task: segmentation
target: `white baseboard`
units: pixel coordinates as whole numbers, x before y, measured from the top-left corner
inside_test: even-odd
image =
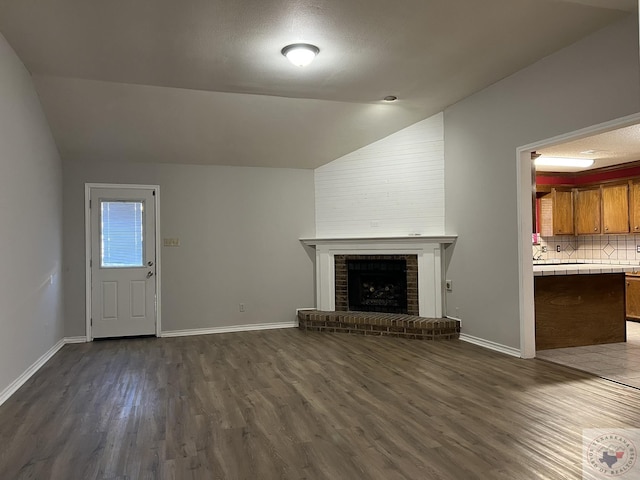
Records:
[[[15,380],[0,393],[0,406],[4,403],[46,363],[51,358],[65,345],[65,340],[61,339],[35,362],[29,367]]]
[[[241,332],[263,330],[287,328],[294,328],[298,326],[297,321],[292,321],[288,322],[266,323],[258,324],[254,324],[220,327],[214,327],[198,329],[175,330],[171,331],[162,331],[160,337],[174,337],[200,335],[204,335],[222,333]]]
[[[465,334],[461,333],[459,338],[463,341],[470,343],[492,350],[512,356],[520,358],[521,354],[520,350],[516,348],[507,346],[494,342],[480,338]]]
[[[86,336],[76,336],[72,337],[65,337],[64,339],[64,343],[66,344],[85,343],[87,342]]]

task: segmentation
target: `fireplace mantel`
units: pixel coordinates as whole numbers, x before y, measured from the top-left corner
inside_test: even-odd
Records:
[[[312,238],[302,238],[301,242],[316,249],[316,308],[325,311],[335,311],[335,255],[417,255],[418,261],[418,283],[419,313],[421,317],[442,318],[443,254],[444,247],[455,242],[457,236],[453,235],[424,236],[419,235],[413,236],[383,237]]]
[[[346,245],[357,245],[383,243],[381,244],[396,243],[406,244],[409,243],[434,243],[447,245],[455,242],[457,235],[442,235],[432,236],[415,235],[411,236],[374,237],[362,237],[308,238],[301,238],[300,241],[309,246],[317,246],[343,244]]]

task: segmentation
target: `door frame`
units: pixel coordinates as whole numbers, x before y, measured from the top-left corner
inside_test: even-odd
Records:
[[[528,144],[517,148],[516,152],[518,223],[519,288],[520,344],[520,357],[525,358],[534,358],[536,354],[535,341],[535,316],[533,264],[531,258],[531,235],[533,230],[532,219],[532,189],[535,181],[532,177],[531,162],[531,152],[538,149],[555,145],[640,123],[640,112],[630,115]]]
[[[161,333],[161,258],[160,225],[160,185],[120,184],[92,183],[85,183],[85,307],[86,342],[93,342],[91,321],[92,309],[92,283],[91,260],[92,255],[91,246],[91,213],[89,208],[92,189],[117,189],[121,190],[130,189],[146,189],[155,191],[154,199],[155,205],[155,239],[156,257],[155,264],[156,270],[155,277],[156,299],[155,297],[156,317],[156,337],[160,337]]]

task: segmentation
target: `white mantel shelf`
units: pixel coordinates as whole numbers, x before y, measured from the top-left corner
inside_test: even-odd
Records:
[[[457,239],[457,235],[414,235],[410,236],[376,237],[354,237],[332,238],[304,238],[298,239],[304,244],[309,246],[339,244],[354,244],[391,243],[425,243],[450,244],[454,243]]]
[[[300,238],[303,244],[314,247],[316,251],[316,308],[325,311],[335,311],[335,255],[416,255],[418,263],[418,293],[419,315],[423,317],[438,318],[442,317],[443,255],[444,248],[456,241],[457,235],[411,235],[409,236],[374,237],[312,238]]]

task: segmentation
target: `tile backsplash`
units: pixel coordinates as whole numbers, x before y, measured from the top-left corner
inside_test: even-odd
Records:
[[[560,236],[540,237],[540,245],[533,245],[533,258],[541,260],[586,261],[595,261],[595,263],[632,264],[640,264],[640,253],[637,253],[637,249],[640,244],[640,234],[636,235],[605,235],[583,236]],[[560,252],[557,251],[557,246],[560,246]],[[543,251],[545,246],[547,252]]]

